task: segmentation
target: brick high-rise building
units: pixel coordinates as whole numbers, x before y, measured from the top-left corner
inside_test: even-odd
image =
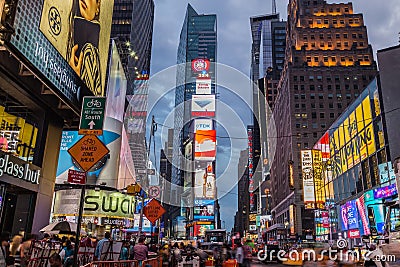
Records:
[[[322,0],[290,0],[288,8],[288,16],[285,64],[278,87],[278,94],[273,111],[277,132],[277,138],[269,138],[273,142],[277,142],[276,153],[271,169],[272,214],[274,218],[275,229],[283,228],[304,238],[313,234],[314,220],[312,209],[305,209],[303,199],[300,151],[304,149],[311,149],[314,144],[341,113],[359,94],[377,74],[377,69],[372,49],[368,42],[366,27],[363,20],[363,15],[353,13],[352,3],[329,4]],[[293,179],[290,179],[289,164],[292,168]]]

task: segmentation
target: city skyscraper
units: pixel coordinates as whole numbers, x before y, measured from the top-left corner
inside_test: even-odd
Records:
[[[197,220],[200,215],[200,206],[208,211],[210,215],[201,218],[211,222],[214,228],[214,212],[216,206],[214,200],[216,196],[215,177],[215,123],[213,119],[215,115],[216,71],[215,65],[217,53],[217,19],[215,14],[209,15],[199,14],[188,4],[179,42],[177,57],[178,66],[176,80],[174,125],[172,186],[171,191],[182,197],[176,199],[176,206],[193,206],[195,200],[198,207],[182,209],[181,213],[174,216],[185,216],[188,223]],[[196,235],[199,229],[193,224],[188,231]],[[203,144],[206,140],[211,146],[207,151],[203,149]],[[197,188],[192,188],[197,183],[202,183]],[[186,158],[191,163],[184,162]],[[174,189],[174,185],[179,186]]]
[[[127,132],[138,181],[144,182],[147,165],[146,144],[146,140],[145,136],[146,132],[147,102],[148,90],[148,81],[150,73],[150,66],[153,30],[154,14],[154,0],[115,0],[112,24],[111,37],[115,39],[124,69],[128,79],[127,98],[129,105],[126,110],[125,121],[125,127]]]
[[[248,141],[252,143],[251,154],[252,165],[249,164],[249,191],[250,205],[249,209],[252,214],[259,214],[266,213],[267,209],[267,203],[261,201],[264,193],[261,189],[263,183],[266,183],[269,178],[269,168],[267,138],[267,117],[270,117],[270,110],[277,94],[277,86],[282,68],[283,69],[285,53],[286,21],[280,21],[279,15],[274,10],[274,14],[250,17],[250,21],[252,40],[252,46],[251,71],[250,76],[252,81],[253,99],[253,112],[254,110],[253,123],[254,127],[251,128],[251,140]],[[258,231],[254,221],[247,225],[248,227],[247,232],[251,227],[254,234]]]
[[[111,34],[111,38],[115,38],[118,45],[124,67],[130,82],[130,90],[127,94],[133,94],[133,80],[136,78],[140,78],[144,75],[148,75],[150,71],[150,66],[152,43],[154,16],[154,0],[114,0],[114,7]]]
[[[313,236],[315,203],[303,203],[308,197],[307,192],[303,193],[301,150],[310,148],[342,112],[352,102],[377,74],[377,68],[373,56],[372,49],[368,42],[367,31],[362,14],[353,13],[353,7],[351,3],[329,4],[322,0],[289,1],[287,31],[285,64],[278,88],[278,95],[274,105],[273,113],[277,131],[276,138],[270,138],[270,142],[277,142],[276,154],[271,167],[271,188],[274,224],[274,230],[286,229],[291,236],[297,235],[304,238],[309,238]]]

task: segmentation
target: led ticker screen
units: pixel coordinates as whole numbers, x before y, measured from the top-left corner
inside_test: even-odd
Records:
[[[391,184],[391,185],[380,188],[374,189],[373,191],[374,197],[375,199],[379,199],[391,197],[397,194],[397,191],[396,184]]]

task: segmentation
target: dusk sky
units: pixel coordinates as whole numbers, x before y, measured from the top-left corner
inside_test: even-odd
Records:
[[[243,73],[243,79],[249,76],[251,52],[250,17],[271,13],[272,7],[271,0],[194,0],[190,1],[184,0],[155,0],[155,14],[151,68],[151,75],[154,76],[175,64],[177,59],[177,50],[181,28],[184,20],[187,4],[190,3],[199,14],[217,14],[217,31],[218,37],[217,62],[227,65]],[[218,173],[224,172],[232,179],[236,179],[230,183],[218,183],[221,209],[221,220],[225,221],[226,228],[229,232],[233,226],[233,218],[237,208],[237,188],[232,186],[237,181],[237,163],[234,159],[228,162],[231,156],[246,148],[245,142],[240,142],[241,138],[245,138],[243,130],[246,125],[250,123],[250,112],[240,98],[247,99],[249,87],[241,89],[240,97],[233,95],[230,89],[219,89],[219,99],[222,105],[226,104],[233,107],[233,111],[227,112],[217,104],[217,119],[226,129],[230,117],[235,116],[240,117],[241,121],[236,121],[238,130],[233,133],[229,130],[229,134],[219,126],[217,130],[217,135],[223,137],[218,139],[218,151],[217,164],[219,164]],[[375,59],[377,50],[399,44],[400,18],[400,1],[396,0],[377,1],[373,0],[352,0],[354,13],[363,13],[368,32],[369,41],[374,51]],[[156,121],[168,126],[173,126],[173,119],[167,123],[166,120],[174,106],[174,96],[173,91],[164,89],[167,93],[161,93],[154,88],[150,88],[150,99],[157,99],[161,97],[159,103],[156,108],[149,102],[149,113],[155,115]],[[277,0],[277,11],[283,20],[287,19],[287,6],[288,0]],[[171,83],[176,79],[173,73],[169,71]],[[160,137],[157,142],[157,151],[161,149]],[[167,130],[159,128],[158,137]],[[234,135],[234,139],[225,138]],[[330,3],[341,1],[326,1]]]

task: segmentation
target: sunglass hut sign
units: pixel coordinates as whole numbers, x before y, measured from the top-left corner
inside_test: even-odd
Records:
[[[0,177],[1,177],[5,174],[9,175],[15,178],[23,180],[27,182],[31,182],[33,184],[39,184],[40,170],[41,169],[32,169],[30,164],[28,163],[22,163],[23,161],[19,162],[20,160],[14,157],[7,154],[2,154],[4,155],[0,155]]]

